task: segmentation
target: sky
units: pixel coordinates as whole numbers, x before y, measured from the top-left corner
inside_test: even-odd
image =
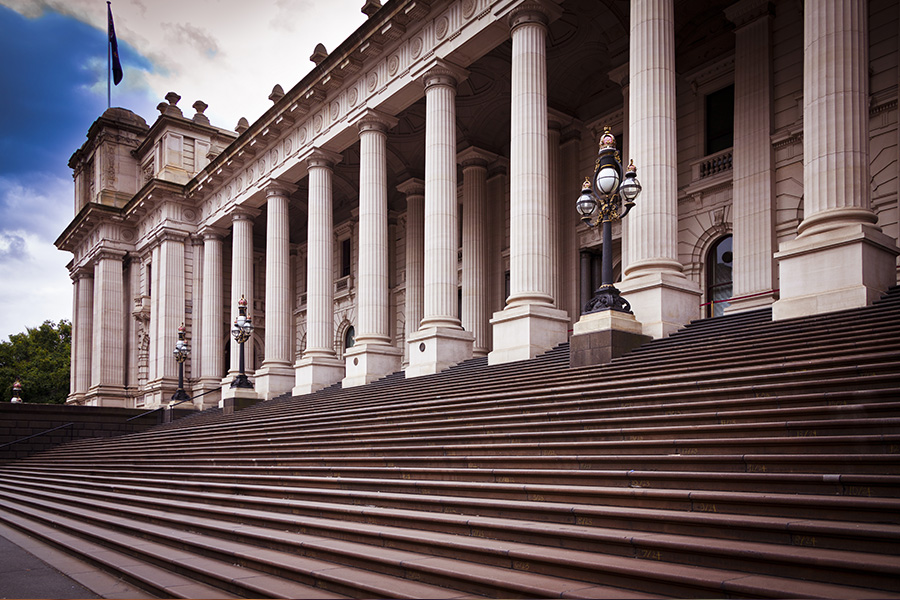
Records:
[[[86,140],[87,129],[107,108],[107,33],[105,0],[0,0],[0,143],[0,341],[44,322],[72,318],[72,286],[66,267],[73,255],[57,250],[53,244],[74,215],[74,185],[68,159]],[[114,0],[112,8],[124,78],[112,91],[112,106],[126,107],[152,124],[159,114],[156,107],[170,90],[182,96],[179,106],[188,116],[196,99],[210,105],[205,112],[213,125],[233,129],[242,116],[252,123],[272,104],[268,97],[276,83],[288,91],[315,66],[309,58],[318,42],[331,51],[365,21],[361,0],[162,0]]]

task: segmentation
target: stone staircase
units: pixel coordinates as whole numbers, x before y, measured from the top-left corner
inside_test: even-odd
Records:
[[[209,413],[112,440],[84,440],[0,467],[0,520],[112,572],[158,596],[187,598],[234,597],[549,598],[745,597],[900,598],[900,290],[894,288],[881,302],[864,309],[774,323],[768,310],[696,322],[666,339],[652,342],[607,365],[570,370],[565,344],[532,361],[493,366],[475,358],[440,374],[408,380],[398,373],[359,389],[328,388],[310,396],[274,399],[231,415]]]

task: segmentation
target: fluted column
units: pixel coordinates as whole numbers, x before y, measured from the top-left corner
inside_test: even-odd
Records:
[[[390,344],[391,340],[389,320],[390,307],[388,271],[387,156],[387,131],[397,123],[396,119],[373,110],[366,110],[356,122],[360,138],[359,256],[358,283],[358,327],[355,345],[345,353],[346,375],[342,383],[343,387],[363,385],[400,369],[402,351]]]
[[[405,293],[406,337],[418,330],[424,313],[424,206],[425,192],[424,181],[419,179],[409,179],[396,187],[400,192],[406,195],[407,203],[406,230],[406,272]]]
[[[72,381],[71,388],[72,392],[67,402],[79,404],[83,402],[91,384],[92,360],[94,283],[93,271],[79,270],[73,276],[75,286],[73,318],[72,362],[71,377]]]
[[[256,212],[241,208],[237,208],[232,214],[232,253],[231,276],[231,295],[228,309],[231,320],[238,314],[238,303],[242,296],[246,299],[248,307],[247,314],[252,320],[254,303],[253,284],[253,221]],[[232,377],[239,372],[239,344],[231,338],[230,365],[229,376],[226,382],[230,385]],[[245,358],[245,369],[248,373],[252,371],[253,359],[253,343],[252,338],[244,344]]]
[[[546,53],[547,26],[549,18],[544,5],[539,3],[524,3],[509,14],[512,42],[511,89],[510,183],[510,295],[504,310],[494,315],[493,332],[494,349],[489,355],[489,363],[494,364],[531,358],[566,340],[569,319],[564,311],[553,308],[551,275],[551,205],[549,164]]]
[[[95,316],[93,320],[91,386],[87,396],[90,404],[101,406],[125,406],[125,382],[124,361],[125,355],[123,277],[123,252],[104,250],[95,257],[94,270],[94,303]]]
[[[334,165],[341,161],[341,155],[321,149],[314,149],[305,159],[309,175],[307,278],[307,335],[306,348],[301,359],[295,366],[295,395],[307,394],[328,386],[342,379],[344,375],[344,365],[336,356],[334,349],[334,326],[333,307],[334,303],[333,222],[333,195],[332,180]]]
[[[630,85],[629,76],[630,66],[627,62],[609,71],[608,76],[612,82],[619,84],[623,99],[623,125],[621,154],[623,166],[628,164],[631,158],[630,149]],[[630,238],[631,221],[630,217],[621,221],[621,255],[620,260],[622,273],[631,262],[628,252],[628,244],[624,241]]]
[[[781,245],[779,254],[781,299],[773,305],[773,318],[780,319],[864,306],[878,298],[896,279],[896,243],[876,225],[877,217],[870,208],[868,106],[869,100],[867,3],[863,0],[823,0],[804,6],[804,219],[799,226],[797,239]]]
[[[458,154],[458,159],[463,171],[463,228],[462,251],[462,324],[464,329],[474,334],[473,356],[486,356],[490,349],[489,302],[489,288],[487,279],[489,271],[488,257],[487,166],[497,158],[493,153],[470,147]]]
[[[676,112],[674,26],[674,0],[631,0],[629,76],[629,153],[638,169],[638,176],[644,188],[635,208],[628,214],[628,235],[624,242],[628,259],[619,288],[631,305],[635,316],[643,325],[643,333],[656,338],[663,337],[699,316],[700,286],[685,277],[678,256],[678,239]]]
[[[257,376],[256,389],[261,399],[270,399],[291,390],[294,382],[294,374],[292,366],[291,343],[294,337],[291,330],[292,315],[291,310],[289,218],[289,186],[280,182],[272,182],[266,189],[267,211],[266,276],[266,303],[265,357]]]
[[[456,87],[463,73],[447,64],[439,62],[423,75],[426,100],[425,153],[425,226],[424,313],[418,332],[408,337],[410,363],[406,370],[407,378],[437,372],[472,356],[473,335],[463,330],[457,315],[458,216],[457,211],[456,118],[455,101]]]
[[[198,388],[204,391],[218,387],[223,377],[224,351],[224,337],[226,333],[224,311],[223,250],[224,232],[210,227],[201,231],[204,245],[203,262],[202,295],[200,299],[201,322],[200,379]],[[218,401],[217,394],[209,394],[203,397],[203,405],[215,405]]]
[[[773,152],[771,143],[772,97],[771,3],[765,0],[744,0],[726,9],[726,16],[736,25],[733,181],[734,298],[725,312],[737,312],[769,305],[774,301],[774,212]]]

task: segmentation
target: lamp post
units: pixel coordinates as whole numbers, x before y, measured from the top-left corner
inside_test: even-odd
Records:
[[[248,388],[252,389],[253,385],[245,374],[245,363],[244,344],[251,336],[253,329],[251,319],[247,314],[247,301],[243,295],[238,303],[239,316],[237,316],[231,329],[231,334],[234,339],[239,345],[239,372],[231,384],[230,388]]]
[[[175,359],[178,364],[178,388],[172,397],[172,401],[179,402],[189,400],[190,398],[184,389],[184,364],[188,357],[190,350],[185,338],[185,327],[183,323],[178,329],[178,338],[173,353]]]
[[[23,401],[20,396],[22,387],[20,382],[17,378],[12,387],[13,394],[10,403],[22,403]]]
[[[620,292],[613,284],[612,255],[612,222],[623,219],[634,205],[635,200],[641,192],[641,186],[636,177],[636,168],[632,161],[625,171],[623,180],[623,171],[614,137],[607,126],[600,139],[598,155],[593,178],[586,178],[576,205],[582,221],[590,227],[601,226],[602,240],[602,281],[594,296],[583,308],[584,314],[609,310],[631,313],[630,304],[620,296]]]

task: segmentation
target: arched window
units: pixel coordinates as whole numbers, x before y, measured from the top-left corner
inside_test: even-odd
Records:
[[[733,265],[732,236],[728,235],[718,240],[709,250],[706,263],[707,277],[707,317],[713,317],[722,316],[726,307],[729,306],[728,300],[732,297],[733,289],[732,271]]]
[[[354,346],[355,342],[355,329],[351,324],[346,330],[344,336],[344,351]]]

